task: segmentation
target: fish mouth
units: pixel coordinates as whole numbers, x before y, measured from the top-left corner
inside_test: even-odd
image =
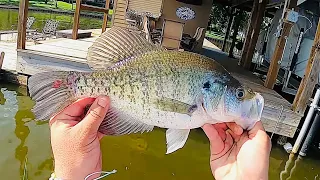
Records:
[[[255,114],[251,117],[252,119],[248,122],[247,126],[248,125],[246,129],[249,130],[250,130],[255,126],[256,122],[261,120],[264,106],[264,98],[258,93],[256,93],[255,97],[252,103],[253,109],[256,109],[256,113],[253,113]]]
[[[249,130],[253,128],[256,123],[256,122],[261,120],[264,106],[264,98],[258,93],[256,93],[252,99],[249,99],[242,102],[241,106],[241,117],[236,123],[242,127],[244,129]]]
[[[258,92],[256,95],[256,104],[258,115],[258,119],[260,120],[262,116],[264,105],[264,99]]]

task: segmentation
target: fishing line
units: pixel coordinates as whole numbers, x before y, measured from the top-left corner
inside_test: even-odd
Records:
[[[94,180],[98,180],[103,178],[109,175],[114,174],[118,171],[116,170],[114,170],[109,172],[105,171],[101,171],[92,173],[87,176],[86,176],[84,180],[88,180],[88,178],[96,174],[105,174],[101,176],[97,178],[93,179]]]
[[[272,138],[277,128],[282,116],[283,111],[284,109],[282,104],[281,107],[280,112],[278,117],[278,121],[277,121],[271,136],[270,138],[272,141]]]

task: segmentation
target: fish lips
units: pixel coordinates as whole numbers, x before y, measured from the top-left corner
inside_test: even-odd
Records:
[[[243,128],[243,129],[250,130],[253,128],[256,123],[256,122],[261,120],[264,106],[264,98],[258,93],[257,92],[253,99],[248,100],[244,100],[241,104],[241,115],[240,119],[235,122]]]

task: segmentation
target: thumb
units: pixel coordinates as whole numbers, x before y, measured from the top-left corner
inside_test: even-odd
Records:
[[[209,124],[205,124],[202,128],[204,131],[210,142],[210,146],[212,147],[211,152],[211,153],[216,154],[217,154],[223,151],[224,147],[224,139],[227,137],[222,137],[222,133],[219,132],[224,130],[221,128],[216,129],[217,125],[216,127],[213,125]],[[226,136],[225,133],[224,131],[224,136]]]
[[[83,131],[87,133],[97,133],[100,125],[104,119],[107,112],[109,108],[110,103],[110,99],[108,97],[104,96],[101,96],[97,98],[96,99],[91,106],[87,114],[82,121],[78,123],[78,124]]]

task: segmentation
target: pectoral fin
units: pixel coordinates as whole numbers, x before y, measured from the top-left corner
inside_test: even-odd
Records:
[[[168,129],[166,132],[167,150],[166,154],[169,154],[183,147],[186,142],[187,141],[190,130],[188,129]]]
[[[121,111],[120,111],[114,107],[110,107],[106,116],[100,126],[99,129],[100,132],[107,135],[122,135],[134,133],[139,133],[148,132],[153,130],[153,126],[146,124],[143,123],[134,118],[128,113]]]
[[[155,108],[159,109],[163,111],[167,111],[180,113],[183,114],[187,114],[190,116],[197,108],[197,106],[195,105],[191,105],[183,102],[168,98],[163,98],[155,100],[153,104],[154,104]]]

